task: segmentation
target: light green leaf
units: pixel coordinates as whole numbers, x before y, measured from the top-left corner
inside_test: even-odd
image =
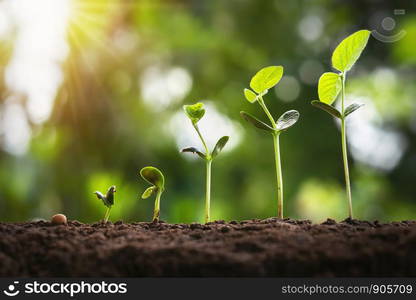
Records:
[[[214,148],[211,155],[213,159],[219,154],[227,143],[229,139],[229,136],[224,136],[219,139]]]
[[[323,73],[320,78],[318,84],[318,93],[320,101],[330,105],[335,101],[341,89],[342,85],[341,78],[339,74],[331,72],[326,72],[328,73]]]
[[[360,104],[354,103],[350,105],[345,109],[344,113],[344,117],[346,117],[361,107],[365,105],[364,104]]]
[[[247,112],[241,111],[240,114],[245,120],[253,125],[258,128],[264,130],[271,132],[275,132],[275,130],[271,127],[258,119]]]
[[[157,187],[153,186],[149,187],[143,192],[143,193],[141,197],[142,199],[146,199],[153,195],[157,189]]]
[[[279,82],[283,75],[283,67],[281,66],[270,66],[262,69],[255,74],[252,78],[250,82],[250,86],[252,90],[259,94],[271,88],[277,84]]]
[[[158,169],[154,167],[149,166],[141,169],[140,174],[142,178],[151,184],[162,190],[164,189],[164,177],[161,171]]]
[[[202,158],[205,159],[206,157],[206,155],[202,152],[196,148],[194,147],[189,147],[182,149],[181,152],[187,152],[196,154]]]
[[[327,104],[318,100],[313,100],[311,103],[312,105],[321,109],[325,111],[335,117],[336,117],[340,119],[342,118],[341,113],[335,108],[330,105]]]
[[[282,131],[287,129],[293,126],[298,120],[300,115],[298,111],[294,110],[291,110],[286,112],[277,120],[276,124],[277,130]]]
[[[343,40],[337,47],[334,51],[332,57],[332,63],[333,67],[342,72],[348,72],[359,58],[367,43],[371,32],[367,30],[361,30],[352,34]]]
[[[200,103],[198,103],[191,105],[184,105],[183,108],[186,114],[193,123],[195,124],[203,117],[205,113],[204,104],[199,102]]]
[[[244,89],[244,94],[246,99],[251,103],[252,103],[256,102],[257,98],[257,96],[254,92],[249,89]]]

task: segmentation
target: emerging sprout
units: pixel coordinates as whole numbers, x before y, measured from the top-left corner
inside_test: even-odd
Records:
[[[97,198],[99,198],[107,208],[106,212],[105,213],[103,221],[106,223],[108,220],[110,213],[111,207],[113,206],[114,202],[114,195],[116,191],[116,187],[115,186],[111,186],[108,190],[105,196],[100,192],[99,191],[95,191],[94,194],[96,194]]]
[[[153,222],[158,222],[160,215],[160,199],[162,194],[164,190],[164,184],[165,180],[163,175],[161,171],[154,167],[149,166],[141,169],[140,174],[142,178],[152,185],[146,189],[143,193],[141,197],[142,199],[146,199],[155,194],[156,196],[155,203],[154,207]]]
[[[212,162],[222,150],[228,141],[230,137],[226,136],[221,137],[216,144],[212,152],[210,152],[206,143],[203,137],[200,132],[199,128],[197,124],[200,119],[204,116],[205,112],[203,103],[198,103],[191,105],[184,105],[183,108],[186,114],[191,121],[204,147],[205,153],[201,151],[194,147],[190,147],[180,150],[183,152],[188,152],[196,154],[201,158],[206,161],[206,188],[205,211],[205,222],[210,222],[210,201],[211,179],[211,166]]]
[[[278,193],[277,202],[278,206],[277,211],[279,218],[283,218],[283,182],[281,166],[279,138],[281,133],[295,124],[299,118],[299,112],[295,110],[286,111],[276,122],[272,116],[264,102],[263,97],[267,93],[269,89],[275,86],[279,82],[283,75],[283,66],[270,66],[262,69],[254,75],[250,82],[250,89],[244,89],[245,98],[251,103],[258,102],[270,121],[271,125],[266,124],[250,114],[244,111],[240,112],[241,116],[248,122],[260,129],[270,132],[273,138],[274,144],[275,159],[277,179],[277,187]]]
[[[311,101],[313,105],[327,112],[333,116],[341,120],[341,135],[342,149],[346,187],[349,209],[349,217],[353,219],[352,201],[350,183],[348,161],[345,123],[346,117],[364,105],[354,103],[345,108],[344,104],[345,100],[345,85],[347,73],[353,66],[360,56],[368,41],[371,32],[367,30],[360,30],[345,38],[337,47],[334,51],[332,57],[332,65],[340,73],[330,72],[324,73],[320,78],[318,84],[318,92],[319,100]],[[341,112],[332,106],[339,94],[341,91]]]

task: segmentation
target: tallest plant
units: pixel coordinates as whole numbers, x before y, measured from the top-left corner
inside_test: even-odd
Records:
[[[349,216],[352,220],[353,215],[351,189],[349,172],[347,146],[346,131],[346,117],[363,105],[354,103],[345,108],[345,85],[348,71],[351,69],[359,58],[367,43],[370,36],[371,32],[367,30],[361,30],[352,34],[343,40],[335,49],[332,56],[332,66],[340,73],[332,72],[323,73],[318,82],[318,92],[319,100],[311,101],[313,105],[329,113],[341,121],[341,140],[347,196],[348,198]],[[332,106],[341,91],[341,112]]]

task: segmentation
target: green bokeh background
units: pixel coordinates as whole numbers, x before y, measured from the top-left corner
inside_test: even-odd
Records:
[[[182,105],[202,100],[211,106],[234,127],[236,142],[230,151],[222,153],[213,164],[212,197],[212,218],[234,220],[276,216],[276,195],[272,140],[270,136],[251,127],[240,118],[239,111],[245,110],[266,120],[259,106],[248,103],[242,93],[254,73],[263,66],[283,65],[288,78],[265,97],[267,104],[275,117],[290,109],[297,109],[301,114],[300,121],[281,138],[286,216],[320,221],[328,217],[340,220],[347,216],[347,202],[345,193],[339,128],[330,116],[309,105],[317,96],[317,80],[322,72],[331,70],[330,56],[337,43],[353,31],[366,28],[388,35],[404,30],[407,35],[393,43],[383,43],[373,37],[347,80],[347,96],[367,103],[351,122],[377,128],[380,138],[371,134],[350,146],[350,161],[354,212],[357,218],[388,220],[413,219],[416,213],[415,185],[416,181],[416,50],[416,9],[413,1],[251,1],[247,0],[177,1],[85,1],[71,17],[67,29],[68,53],[60,64],[64,80],[59,84],[51,116],[40,124],[27,119],[32,134],[24,153],[14,153],[7,148],[4,121],[0,133],[0,221],[23,221],[49,217],[58,212],[83,222],[95,222],[104,216],[105,208],[93,194],[95,190],[105,191],[110,185],[117,185],[116,201],[110,220],[140,221],[151,220],[153,199],[142,200],[138,198],[147,186],[139,176],[139,169],[149,164],[160,168],[166,176],[166,189],[161,201],[161,219],[170,222],[195,222],[203,220],[205,171],[203,162],[180,153],[176,139],[185,133],[173,125],[172,118],[185,126],[192,126],[181,112]],[[14,91],[7,82],[7,69],[16,48],[17,22],[10,20],[8,35],[1,36],[0,75],[0,115],[4,120],[10,98],[27,111],[28,95]],[[172,97],[172,82],[166,81],[149,90],[155,80],[168,74],[174,79],[184,75],[193,82],[183,95]],[[391,32],[382,28],[382,20],[389,16],[396,20],[396,26]],[[7,0],[2,0],[0,10],[8,14]],[[394,9],[404,9],[406,14],[394,15]],[[382,138],[386,132],[400,139]],[[175,67],[180,73],[169,73]],[[386,161],[376,159],[380,154]]]

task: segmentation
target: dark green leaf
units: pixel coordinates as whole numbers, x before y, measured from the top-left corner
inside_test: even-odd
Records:
[[[342,117],[340,112],[335,108],[330,105],[327,104],[318,100],[314,100],[310,103],[313,105],[327,112],[333,116],[338,118],[341,119]]]
[[[204,104],[199,102],[200,103],[198,103],[191,105],[184,105],[183,108],[186,114],[195,125],[205,114]]]
[[[181,152],[187,152],[196,154],[202,158],[205,159],[206,157],[206,155],[202,152],[197,149],[198,148],[192,147],[188,147],[183,149],[182,148]]]
[[[224,136],[220,138],[215,146],[213,151],[212,152],[212,158],[215,158],[222,150],[227,143],[229,139],[229,136]]]
[[[263,122],[259,120],[255,117],[248,113],[243,111],[241,111],[240,114],[246,121],[252,124],[256,127],[260,129],[265,130],[271,132],[275,132],[275,130],[271,127]]]
[[[142,178],[151,184],[162,190],[164,189],[164,177],[161,171],[158,169],[154,167],[149,166],[141,169],[140,174]]]
[[[146,199],[153,195],[157,189],[157,187],[153,186],[149,187],[143,192],[143,193],[141,197],[142,199]]]
[[[116,187],[115,186],[111,186],[108,190],[106,194],[106,201],[109,205],[113,205],[114,203],[114,195],[116,191]]]
[[[350,105],[345,109],[344,113],[344,117],[346,117],[361,107],[365,105],[364,104],[360,104],[354,103]]]
[[[298,111],[294,110],[291,110],[286,112],[277,120],[276,124],[277,130],[282,131],[287,129],[293,126],[298,120],[300,115]]]

